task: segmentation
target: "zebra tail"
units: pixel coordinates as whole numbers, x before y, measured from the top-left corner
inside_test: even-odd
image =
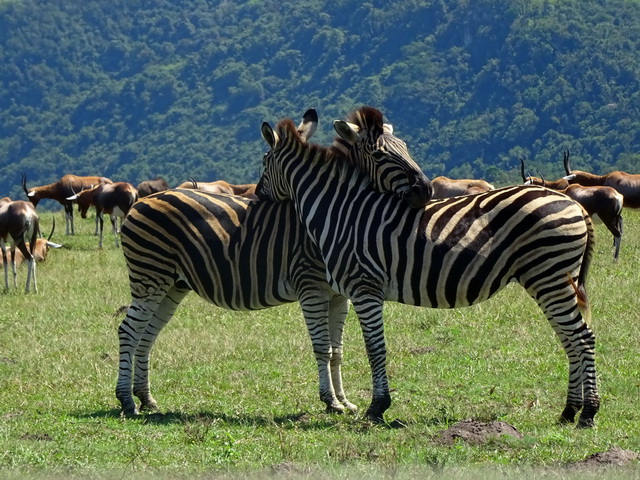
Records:
[[[586,322],[590,324],[591,318],[590,304],[587,293],[586,285],[588,274],[593,257],[595,248],[595,236],[593,223],[591,218],[583,208],[583,214],[587,229],[587,243],[583,255],[579,273],[577,286],[571,278],[571,283],[577,295],[578,306]]]

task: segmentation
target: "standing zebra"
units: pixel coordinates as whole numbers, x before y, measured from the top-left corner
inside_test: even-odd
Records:
[[[291,121],[283,120],[274,130],[265,122],[261,133],[271,149],[264,157],[264,171],[256,190],[257,197],[283,202],[291,199],[310,236],[321,252],[330,284],[335,291],[350,299],[359,318],[372,371],[373,395],[366,416],[380,423],[391,402],[386,371],[386,350],[383,329],[383,301],[388,300],[425,307],[448,308],[467,306],[487,300],[511,281],[518,282],[539,305],[556,333],[569,359],[568,396],[560,420],[571,423],[580,409],[579,427],[591,427],[599,407],[595,366],[595,338],[585,319],[590,316],[584,285],[593,252],[593,226],[587,213],[568,197],[540,187],[509,187],[471,196],[432,201],[422,209],[407,209],[396,198],[373,191],[364,173],[348,162],[326,162],[327,150],[303,145]],[[382,162],[385,156],[383,151],[373,154]]]
[[[257,202],[241,197],[209,193],[191,189],[176,189],[157,193],[143,198],[132,207],[122,226],[122,246],[128,267],[132,300],[126,316],[119,328],[120,354],[119,372],[116,393],[125,415],[132,416],[139,412],[132,395],[140,399],[142,409],[155,409],[158,405],[151,395],[148,375],[150,350],[161,330],[171,318],[182,300],[192,290],[216,306],[236,310],[254,310],[299,300],[309,331],[318,367],[320,397],[330,411],[356,410],[344,395],[341,378],[342,333],[348,306],[346,299],[332,291],[326,281],[324,265],[319,261],[320,255],[298,220],[292,203]],[[367,106],[358,111],[359,124],[342,122],[341,137],[336,139],[331,149],[336,162],[343,162],[346,155],[365,168],[367,163],[378,162],[370,153],[376,151],[372,144],[384,145],[388,151],[387,160],[370,172],[380,172],[382,178],[374,178],[373,183],[384,191],[394,192],[412,205],[425,205],[431,196],[430,182],[409,156],[403,143],[391,134],[391,128],[382,124],[382,113]],[[309,109],[297,131],[304,143],[316,130],[317,114]]]

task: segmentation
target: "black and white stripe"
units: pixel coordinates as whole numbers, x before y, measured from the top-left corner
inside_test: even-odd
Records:
[[[139,397],[142,409],[156,409],[157,405],[150,392],[149,377],[149,358],[150,350],[159,333],[172,317],[183,298],[192,290],[214,305],[235,310],[256,310],[299,300],[307,324],[318,366],[321,399],[330,411],[356,410],[343,393],[340,369],[342,354],[342,332],[348,307],[346,298],[335,293],[328,285],[320,254],[297,217],[292,203],[280,204],[268,201],[252,201],[246,198],[187,189],[174,189],[144,197],[132,207],[122,226],[122,245],[129,272],[132,303],[119,329],[120,361],[116,395],[126,416],[139,413],[132,395]],[[395,181],[379,181],[381,186],[414,203],[421,192],[408,187],[408,183],[429,183],[409,157],[392,161],[407,172],[403,175],[393,174]],[[335,161],[344,161],[345,155],[366,164],[368,145],[379,138],[367,130],[355,131],[346,126],[352,138],[336,140]],[[304,144],[315,130],[317,115],[310,109],[296,130],[297,140]],[[382,130],[381,113],[375,127]]]
[[[372,370],[374,396],[366,415],[379,422],[391,402],[386,371],[386,352],[383,328],[383,301],[389,300],[428,307],[447,308],[466,306],[486,300],[510,282],[518,282],[538,303],[558,336],[569,359],[569,381],[566,405],[561,418],[565,421],[573,421],[577,412],[582,410],[578,425],[590,426],[599,407],[594,358],[595,338],[583,315],[588,318],[585,281],[593,250],[593,227],[590,218],[580,206],[565,196],[540,187],[508,187],[476,195],[429,202],[424,208],[409,209],[398,199],[372,190],[366,174],[349,162],[327,162],[328,150],[304,146],[297,139],[290,123],[281,122],[275,130],[265,123],[261,131],[271,150],[264,157],[265,170],[256,190],[257,196],[283,202],[292,199],[307,231],[320,250],[332,288],[352,301],[361,323]],[[388,155],[382,149],[375,155],[383,164]]]

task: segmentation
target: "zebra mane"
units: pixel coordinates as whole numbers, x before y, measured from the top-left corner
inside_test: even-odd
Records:
[[[276,127],[277,132],[280,136],[294,139],[299,142],[306,145],[311,152],[311,156],[315,156],[319,152],[325,160],[331,160],[339,158],[341,162],[351,164],[357,168],[357,166],[350,156],[346,155],[343,149],[338,148],[334,145],[327,147],[314,143],[305,141],[301,135],[292,119],[286,118],[279,122]]]
[[[348,115],[347,121],[356,125],[362,130],[368,131],[376,137],[383,134],[383,114],[376,108],[369,106],[364,106],[355,110]]]

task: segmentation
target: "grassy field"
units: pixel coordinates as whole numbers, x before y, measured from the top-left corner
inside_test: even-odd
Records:
[[[460,478],[519,476],[530,478],[602,478],[602,472],[576,470],[571,463],[616,447],[640,452],[639,372],[640,213],[625,211],[625,231],[619,263],[612,262],[611,234],[598,224],[596,256],[589,280],[602,404],[595,429],[583,430],[556,424],[566,396],[567,359],[538,307],[518,285],[511,285],[492,300],[464,310],[430,310],[388,303],[384,309],[393,402],[386,420],[401,419],[408,427],[399,429],[371,425],[356,415],[328,415],[318,398],[316,366],[298,303],[256,312],[232,312],[213,307],[192,293],[159,338],[152,355],[152,388],[162,410],[136,419],[122,419],[114,392],[118,365],[117,329],[129,300],[127,273],[122,253],[108,236],[101,251],[90,220],[77,220],[77,236],[55,235],[65,248],[50,252],[48,261],[38,267],[39,293],[24,294],[25,270],[19,271],[20,290],[0,294],[0,478],[49,477],[76,478],[199,478],[279,476],[313,478]],[[357,320],[350,312],[346,328],[344,376],[348,396],[364,412],[370,400],[370,373]],[[478,447],[459,442],[452,446],[439,445],[435,436],[453,424],[468,417],[482,421],[502,420],[516,427],[525,437],[520,440],[497,440]],[[640,477],[639,466],[605,470],[610,478]],[[49,230],[52,214],[43,214],[44,232]],[[56,213],[58,226],[65,224],[61,213]]]

